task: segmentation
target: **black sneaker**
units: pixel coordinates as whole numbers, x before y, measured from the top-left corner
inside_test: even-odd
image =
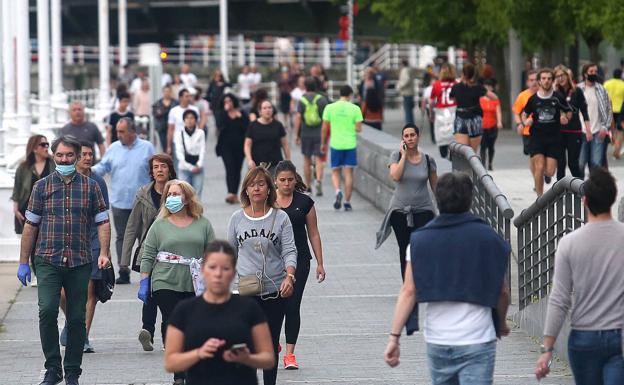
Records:
[[[70,376],[66,376],[66,385],[79,385],[79,381],[78,380],[79,376],[77,375],[68,375]]]
[[[43,382],[40,383],[40,385],[54,385],[58,384],[63,381],[63,376],[61,372],[57,370],[53,369],[48,369],[45,374]]]
[[[333,205],[334,209],[338,210],[342,207],[342,203],[343,193],[340,191],[336,192],[335,201]]]
[[[350,203],[351,202],[344,202],[344,210],[347,211],[352,211],[352,207]]]
[[[116,280],[115,283],[118,284],[130,284],[130,271],[128,270],[120,270],[119,272],[119,276]]]
[[[552,180],[553,179],[549,176],[544,175],[546,176],[544,176],[544,181],[546,184],[550,184]]]

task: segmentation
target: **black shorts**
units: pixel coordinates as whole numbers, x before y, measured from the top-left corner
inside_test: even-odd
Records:
[[[621,113],[617,113],[613,112],[613,117],[615,125],[617,130],[622,131],[624,131],[624,130],[620,124],[619,120],[621,115]]]
[[[524,135],[522,136],[523,148],[523,153],[528,156],[530,153],[529,148],[529,144],[530,136],[526,135]]]
[[[528,148],[530,156],[532,157],[535,155],[543,155],[546,157],[556,159],[560,159],[562,148],[561,142],[558,137],[552,138],[538,137],[534,137],[530,136]]]

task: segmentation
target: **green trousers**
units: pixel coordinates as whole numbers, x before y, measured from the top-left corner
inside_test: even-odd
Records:
[[[80,375],[84,344],[86,337],[86,329],[85,322],[88,287],[92,265],[88,264],[72,268],[57,266],[47,263],[40,257],[36,257],[35,262],[37,270],[38,286],[39,326],[42,348],[45,358],[45,369],[57,369],[61,373],[64,366],[65,375]],[[61,366],[61,356],[59,343],[58,318],[61,288],[65,289],[66,301],[66,314],[68,333],[68,337],[63,366]]]

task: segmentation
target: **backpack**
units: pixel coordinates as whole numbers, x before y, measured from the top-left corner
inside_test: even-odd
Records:
[[[303,119],[305,123],[308,127],[318,126],[322,120],[319,112],[319,108],[317,102],[321,99],[322,95],[316,94],[311,102],[303,95],[300,100],[305,107],[305,111],[303,115]]]

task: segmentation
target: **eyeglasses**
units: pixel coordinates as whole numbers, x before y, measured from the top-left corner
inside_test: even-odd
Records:
[[[49,143],[47,142],[41,142],[37,145],[41,147],[47,148],[49,147]]]

